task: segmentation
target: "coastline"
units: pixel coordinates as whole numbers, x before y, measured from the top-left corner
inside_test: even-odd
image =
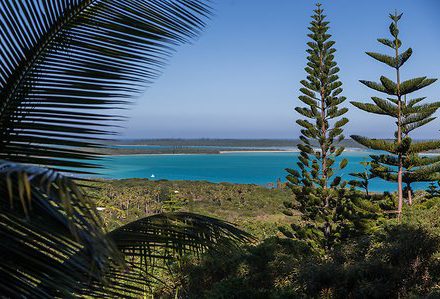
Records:
[[[292,152],[299,152],[298,148],[294,150],[233,150],[219,151],[219,154],[239,153],[280,153],[287,152],[285,153]]]
[[[278,150],[274,150],[270,149],[266,150],[262,149],[263,150],[222,150],[217,152],[203,153],[205,152],[195,153],[137,153],[129,154],[131,153],[121,154],[108,154],[104,156],[173,156],[194,155],[218,155],[229,154],[252,153],[297,153],[301,151],[299,149],[283,150],[282,149]],[[352,153],[368,153],[367,149],[355,148],[346,148],[343,152]],[[430,154],[435,156],[435,153]]]
[[[255,151],[247,150],[238,150],[234,151],[220,151],[217,153],[150,153],[138,154],[140,153],[134,154],[109,154],[105,156],[165,156],[175,156],[194,155],[217,155],[235,153],[284,153],[282,152],[288,153],[299,152],[299,150],[253,150]]]

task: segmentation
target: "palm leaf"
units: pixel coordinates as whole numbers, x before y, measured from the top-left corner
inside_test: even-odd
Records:
[[[75,167],[92,167],[93,163],[87,161],[97,157],[87,149],[98,146],[102,141],[100,135],[111,133],[107,126],[119,118],[110,116],[106,109],[121,109],[129,100],[157,77],[174,47],[189,41],[198,35],[210,10],[203,0],[126,0],[53,0],[49,1],[21,0],[19,1],[0,1],[0,159],[18,162],[47,165],[60,169]]]
[[[146,217],[130,223],[112,231],[109,235],[114,241],[119,250],[124,254],[129,269],[124,271],[114,268],[109,273],[109,279],[112,283],[103,289],[102,284],[91,285],[87,289],[83,290],[83,294],[101,298],[106,297],[141,297],[147,289],[156,283],[160,282],[160,278],[155,274],[157,269],[165,269],[168,264],[185,255],[191,254],[197,257],[206,252],[219,252],[226,253],[238,248],[238,244],[256,241],[254,237],[226,222],[211,217],[185,212],[174,212],[176,213],[160,214]]]
[[[116,229],[109,233],[120,250],[124,252],[134,252],[136,249],[149,247],[150,252],[154,251],[156,246],[161,252],[167,245],[166,254],[160,254],[164,256],[177,253],[181,254],[185,252],[202,252],[208,249],[221,249],[230,248],[240,242],[253,240],[252,236],[228,223],[211,217],[185,212],[176,212],[172,213],[159,214],[143,218]]]
[[[20,297],[36,298],[69,297],[87,286],[91,280],[102,282],[110,269],[123,265],[123,258],[111,240],[102,229],[102,224],[92,202],[87,198],[71,179],[49,169],[19,165],[12,162],[0,161],[0,255],[2,259],[0,266],[0,288],[2,296],[15,298]]]

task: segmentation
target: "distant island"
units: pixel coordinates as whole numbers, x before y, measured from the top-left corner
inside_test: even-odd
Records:
[[[287,147],[295,147],[300,143],[300,139],[212,139],[208,138],[192,139],[183,139],[177,138],[175,139],[122,139],[113,141],[112,144],[117,145],[146,145],[169,146],[210,146],[214,147],[218,146],[225,147],[264,147],[271,148],[278,147],[282,148]],[[348,147],[356,147],[361,148],[362,146],[350,139],[343,140],[341,145]]]
[[[106,147],[92,150],[96,153],[111,155],[131,155],[154,154],[219,154],[231,152],[272,152],[276,151],[283,152],[290,152],[297,151],[297,146],[301,141],[298,139],[204,139],[124,139],[108,142]],[[347,149],[360,150],[366,149],[351,140],[344,140],[342,143]]]
[[[200,139],[120,139],[107,142],[103,148],[88,149],[92,152],[105,155],[134,155],[191,154],[221,154],[237,152],[298,152],[297,145],[301,143],[299,139],[214,139],[202,138]],[[346,151],[365,151],[367,148],[350,139],[345,139],[340,144],[344,146]],[[439,153],[440,151],[434,150],[427,153]],[[426,140],[413,140],[415,142],[428,141]]]

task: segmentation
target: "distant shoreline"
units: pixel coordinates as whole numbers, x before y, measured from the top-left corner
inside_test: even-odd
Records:
[[[99,149],[93,150],[93,152],[107,156],[136,156],[149,155],[153,156],[164,155],[209,155],[249,153],[295,153],[299,152],[298,145],[302,143],[299,139],[284,140],[274,139],[144,139],[142,140],[120,140],[107,143],[107,147]],[[344,153],[353,153],[366,154],[373,153],[368,149],[358,144],[352,140],[345,140],[340,144],[345,147]],[[436,155],[436,152],[432,152],[425,155]],[[314,144],[316,150],[320,145]]]
[[[269,150],[262,149],[260,150],[221,150],[217,152],[202,152],[190,153],[192,152],[186,153],[150,153],[152,152],[144,153],[135,153],[129,154],[131,153],[115,154],[108,154],[105,156],[164,156],[162,155],[171,156],[194,155],[221,155],[228,154],[251,153],[297,153],[301,151],[299,149],[283,150]],[[357,152],[368,153],[368,150],[364,149],[356,148],[348,148],[343,151],[352,153]]]
[[[172,156],[193,155],[217,155],[235,153],[286,153],[299,152],[299,150],[253,150],[255,151],[249,150],[238,150],[234,151],[220,151],[217,153],[147,153],[141,154],[143,153],[129,154],[110,154],[106,156],[151,156],[168,155]]]
[[[298,148],[294,150],[233,150],[219,151],[219,154],[240,153],[274,153],[293,152],[299,152]]]

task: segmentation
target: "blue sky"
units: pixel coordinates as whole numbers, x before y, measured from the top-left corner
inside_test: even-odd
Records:
[[[299,81],[305,78],[307,30],[315,1],[306,0],[214,0],[215,14],[200,38],[191,45],[181,46],[171,59],[162,76],[137,99],[135,104],[127,113],[129,120],[120,131],[123,138],[298,138],[299,127],[294,123],[298,116],[294,109],[298,102]],[[367,56],[364,51],[388,52],[387,48],[376,41],[377,37],[389,37],[388,28],[390,21],[387,14],[396,9],[404,13],[400,23],[400,30],[403,47],[413,47],[414,54],[401,71],[403,79],[420,76],[440,78],[440,17],[440,0],[374,0],[364,1],[342,0],[322,0],[331,27],[330,32],[336,42],[336,59],[341,69],[340,75],[347,100],[350,122],[346,127],[346,135],[357,134],[379,137],[391,137],[395,127],[392,120],[386,117],[369,115],[350,105],[348,100],[369,101],[370,96],[377,95],[359,83],[358,79],[377,80],[381,74],[393,78],[393,71]],[[415,132],[414,138],[440,138],[440,118],[424,129]],[[440,100],[440,81],[416,94],[428,97],[428,101]]]

